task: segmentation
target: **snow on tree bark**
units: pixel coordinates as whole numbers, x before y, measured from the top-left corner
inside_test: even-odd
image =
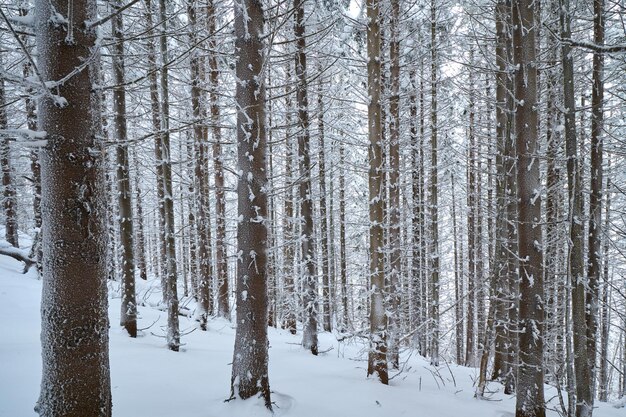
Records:
[[[96,2],[92,0],[74,0],[66,25],[54,24],[53,14],[58,10],[67,10],[63,1],[37,1],[35,8],[35,24],[39,70],[46,81],[57,81],[79,67],[83,67],[72,78],[40,98],[38,113],[38,128],[47,132],[48,143],[41,151],[43,244],[43,273],[41,338],[43,367],[40,397],[36,409],[40,416],[92,416],[111,417],[111,396],[108,353],[107,278],[107,236],[105,230],[104,154],[99,127],[101,122],[98,92],[93,92],[93,85],[99,82],[99,57],[100,49],[95,30],[83,28],[83,22],[96,19]]]
[[[264,398],[266,407],[271,409],[270,389],[268,376],[267,301],[267,200],[265,87],[263,83],[263,66],[267,52],[263,39],[264,27],[264,14],[262,2],[258,0],[245,0],[241,3],[235,3],[235,27],[237,130],[238,154],[238,237],[236,301],[236,332],[231,384],[231,396],[246,399],[258,394]]]
[[[532,0],[514,0],[512,9],[513,33],[513,53],[515,68],[515,123],[517,159],[518,165],[517,173],[518,229],[518,251],[520,278],[519,324],[516,417],[545,417],[545,408],[543,374],[543,254],[541,222],[541,194],[540,169],[538,160],[537,75],[535,6]]]
[[[378,0],[367,0],[366,4],[368,21],[367,32],[367,48],[368,92],[369,96],[368,111],[369,164],[369,264],[370,282],[369,286],[370,298],[370,343],[368,359],[368,376],[375,374],[383,384],[388,384],[387,347],[387,318],[384,306],[384,292],[385,288],[384,269],[384,245],[383,214],[384,202],[382,198],[383,188],[383,170],[381,121],[381,63],[380,8]]]

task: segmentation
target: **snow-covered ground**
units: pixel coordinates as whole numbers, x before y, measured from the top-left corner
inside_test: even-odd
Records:
[[[500,384],[489,384],[490,402],[473,399],[476,370],[452,365],[434,369],[422,358],[410,352],[404,354],[405,368],[386,387],[366,376],[365,356],[361,342],[339,343],[331,333],[320,334],[321,350],[332,349],[316,358],[299,347],[300,335],[293,336],[285,331],[270,329],[270,379],[276,416],[307,417],[396,416],[435,417],[501,417],[514,415],[515,398],[502,394]],[[119,326],[119,298],[110,299],[110,352],[113,404],[113,414],[117,417],[239,417],[269,416],[261,400],[223,402],[228,397],[234,336],[233,324],[224,320],[212,320],[208,332],[197,331],[193,320],[181,316],[181,329],[189,333],[183,337],[184,348],[178,353],[167,350],[162,336],[166,318],[163,312],[151,306],[140,307],[139,328],[146,328],[137,339],[130,339]],[[41,281],[37,280],[35,270],[23,276],[21,263],[1,255],[0,260],[0,417],[34,416],[33,406],[38,396],[41,372],[41,362],[39,337]],[[601,404],[594,414],[598,417],[626,417],[626,410]],[[150,283],[140,283],[139,299],[143,299],[150,291]],[[555,390],[547,387],[546,398],[554,398]],[[112,287],[110,292],[114,295],[117,289]],[[551,401],[551,407],[557,406],[556,401]]]

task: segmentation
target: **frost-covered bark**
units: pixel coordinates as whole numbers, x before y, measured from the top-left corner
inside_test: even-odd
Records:
[[[586,298],[587,344],[590,368],[592,393],[592,402],[595,389],[595,374],[597,351],[598,315],[600,279],[602,268],[602,222],[603,166],[603,126],[604,116],[603,112],[604,90],[604,57],[601,52],[595,51],[593,57],[593,74],[591,128],[591,143],[590,160],[591,179],[589,201],[588,256],[587,266],[588,288]],[[594,44],[599,45],[604,45],[604,0],[594,0]]]
[[[161,129],[163,133],[161,137],[161,158],[159,162],[162,168],[162,176],[159,181],[162,188],[163,196],[165,240],[165,252],[166,274],[163,291],[165,295],[168,313],[167,340],[168,348],[173,351],[178,351],[180,344],[180,336],[178,316],[177,271],[175,240],[174,205],[172,183],[169,125],[170,121],[169,110],[169,81],[168,68],[165,64],[160,70],[161,104]],[[159,16],[161,21],[160,48],[162,62],[167,62],[169,56],[167,35],[167,23],[166,0],[159,0]]]
[[[111,397],[108,354],[107,277],[107,244],[102,140],[99,127],[101,122],[98,93],[91,88],[99,81],[99,48],[95,30],[84,28],[83,22],[96,19],[96,2],[92,0],[74,0],[71,18],[63,25],[55,24],[54,13],[67,9],[67,3],[55,0],[37,1],[35,8],[35,24],[38,54],[38,68],[44,80],[57,81],[77,68],[83,68],[68,81],[41,97],[38,108],[38,129],[46,131],[48,143],[41,151],[43,244],[43,282],[41,307],[42,379],[40,396],[36,409],[40,416],[50,417],[65,416],[111,416]]]
[[[437,106],[438,102],[437,95],[438,75],[439,71],[437,49],[437,22],[436,15],[437,11],[435,0],[431,0],[430,11],[430,36],[431,46],[430,50],[431,64],[431,107],[430,111],[431,145],[430,188],[430,221],[431,225],[430,248],[430,261],[431,265],[430,276],[430,315],[432,338],[430,347],[431,365],[439,366],[439,274],[440,258],[439,254],[438,191],[438,114]]]
[[[302,344],[304,348],[310,350],[316,356],[318,352],[317,318],[318,314],[317,277],[313,232],[313,207],[311,181],[310,142],[307,85],[305,28],[304,19],[304,0],[294,0],[295,21],[294,26],[294,33],[296,40],[295,71],[297,80],[296,93],[298,108],[298,151],[300,174],[299,194],[300,200],[300,212],[302,225],[301,242],[301,250],[303,266],[303,302],[305,313]]]
[[[368,359],[368,376],[375,374],[383,384],[388,384],[387,347],[387,318],[384,306],[384,291],[385,287],[384,270],[384,243],[383,214],[384,202],[382,198],[383,190],[383,164],[381,105],[381,62],[380,9],[378,0],[368,0],[366,4],[368,23],[367,27],[368,85],[369,102],[368,107],[369,167],[369,261],[370,283],[369,287],[370,295],[370,345]]]
[[[294,260],[295,254],[294,238],[295,236],[293,190],[291,184],[293,180],[293,159],[294,155],[293,146],[291,139],[291,129],[287,128],[285,132],[285,181],[287,189],[285,193],[284,202],[283,240],[284,244],[283,251],[283,283],[284,291],[282,308],[284,313],[282,326],[292,334],[296,333],[296,305]],[[286,115],[286,125],[290,126],[291,122],[292,100],[291,96],[290,73],[290,65],[287,61],[286,66],[285,106],[287,110]]]
[[[123,86],[125,73],[124,64],[124,48],[122,11],[111,19],[114,42],[113,48],[113,83],[118,86],[113,91],[113,107],[114,116],[113,124],[117,143],[116,156],[117,189],[119,236],[121,247],[121,272],[122,290],[120,323],[127,331],[132,338],[137,336],[137,310],[135,288],[135,269],[132,200],[132,193],[130,181],[127,137],[126,114],[126,92]],[[116,11],[123,5],[117,0],[112,10]]]
[[[17,216],[17,203],[13,169],[11,158],[11,151],[8,137],[4,137],[0,139],[0,168],[2,172],[2,178],[3,196],[2,194],[5,223],[5,238],[8,243],[15,247],[19,247]],[[8,125],[8,120],[6,110],[5,90],[4,79],[0,79],[0,130],[7,129]],[[0,70],[3,70],[2,62],[0,57]]]
[[[267,51],[263,40],[264,26],[264,13],[261,0],[244,0],[235,4],[235,25],[237,132],[238,154],[238,238],[236,301],[236,331],[230,395],[246,399],[258,394],[264,398],[266,407],[271,409],[270,390],[268,375],[267,302],[267,199],[265,87],[263,83],[263,66]]]
[[[208,59],[209,65],[210,97],[210,118],[212,126],[215,198],[216,234],[215,238],[216,272],[218,290],[217,299],[217,312],[220,317],[230,319],[229,292],[228,267],[226,240],[226,208],[222,146],[222,136],[220,124],[220,108],[218,103],[219,87],[219,70],[216,50],[217,46],[216,35],[216,10],[213,0],[208,3],[208,26],[210,38],[209,45],[211,52]]]
[[[543,373],[543,254],[541,222],[541,189],[539,159],[537,105],[538,101],[537,84],[536,34],[535,9],[533,0],[513,0],[513,52],[515,68],[515,122],[517,159],[518,163],[517,175],[518,227],[518,251],[520,280],[519,323],[516,417],[545,417]]]
[[[582,173],[578,152],[578,145],[576,129],[575,110],[574,71],[571,47],[564,41],[561,45],[563,76],[563,95],[567,165],[568,181],[569,215],[569,239],[568,272],[571,288],[573,346],[575,379],[576,383],[576,417],[590,417],[592,413],[593,400],[591,367],[589,355],[587,338],[586,303],[586,284],[584,265],[584,241],[582,181],[581,177]],[[569,0],[560,0],[560,10],[561,34],[563,38],[571,37]]]
[[[390,312],[389,323],[389,351],[388,358],[393,367],[397,369],[399,365],[399,342],[401,318],[400,313],[400,299],[402,291],[400,279],[401,269],[400,212],[400,98],[399,94],[400,88],[400,36],[399,32],[400,10],[400,0],[391,0],[391,8],[389,53],[390,63],[390,84],[389,111],[390,115],[389,132],[389,206],[388,210],[389,230],[389,292],[389,307]]]

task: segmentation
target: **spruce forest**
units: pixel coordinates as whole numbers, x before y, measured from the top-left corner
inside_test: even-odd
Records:
[[[0,158],[2,201],[0,223],[0,416],[83,417],[415,416],[420,417],[624,417],[626,399],[626,1],[613,0],[0,0]]]

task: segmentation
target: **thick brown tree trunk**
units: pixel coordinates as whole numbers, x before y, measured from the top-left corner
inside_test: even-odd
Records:
[[[42,211],[43,281],[41,310],[42,378],[40,395],[36,410],[42,417],[68,416],[73,417],[94,416],[111,417],[111,397],[108,348],[107,253],[103,144],[101,138],[99,93],[92,86],[99,81],[99,51],[96,45],[96,29],[84,29],[83,23],[95,20],[96,2],[91,0],[73,0],[73,19],[66,25],[54,25],[52,17],[58,10],[65,10],[67,3],[55,0],[37,1],[35,8],[35,28],[38,52],[38,68],[45,81],[59,80],[89,60],[90,64],[72,78],[72,82],[59,85],[52,93],[42,95],[38,108],[38,129],[47,132],[48,144],[41,151],[42,187]]]
[[[533,0],[513,0],[513,52],[515,68],[515,117],[516,147],[518,166],[517,172],[518,228],[518,251],[520,278],[519,324],[518,355],[516,417],[545,417],[544,385],[543,380],[543,254],[541,222],[541,188],[539,160],[537,105],[538,105],[535,10]]]
[[[385,313],[384,300],[385,296],[384,261],[384,245],[383,214],[384,202],[382,198],[383,190],[383,163],[381,107],[381,52],[379,0],[367,0],[366,4],[368,23],[367,37],[368,71],[368,93],[369,97],[368,110],[369,164],[369,238],[370,306],[370,348],[368,358],[368,376],[375,374],[383,384],[388,384],[387,351],[387,317]]]
[[[258,394],[264,398],[266,407],[271,410],[270,388],[268,375],[267,302],[267,188],[265,91],[263,72],[266,51],[264,43],[264,14],[262,3],[257,0],[244,0],[243,3],[235,3],[235,30],[236,76],[239,81],[236,85],[238,164],[240,175],[237,187],[238,199],[238,257],[236,298],[237,302],[236,315],[237,324],[231,383],[231,395],[246,399]]]

